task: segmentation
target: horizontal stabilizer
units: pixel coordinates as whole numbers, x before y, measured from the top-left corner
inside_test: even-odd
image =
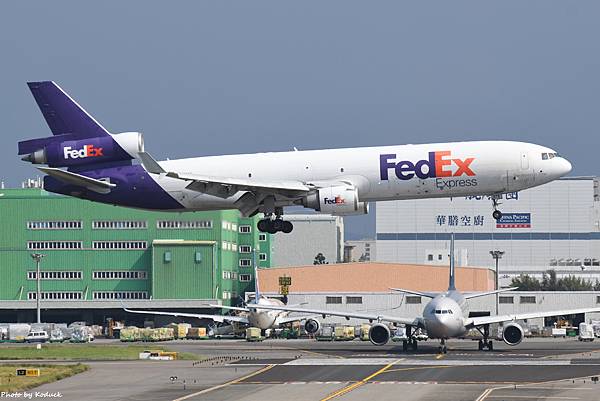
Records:
[[[463,294],[465,299],[470,299],[499,293],[516,290],[519,288],[517,287],[512,287],[508,288],[491,291],[483,292],[467,293]]]
[[[38,167],[39,170],[60,181],[73,185],[86,188],[97,193],[106,194],[110,192],[112,188],[116,187],[116,185],[109,182],[96,179],[60,169],[48,167]]]
[[[150,173],[159,174],[167,173],[150,154],[146,152],[139,152],[138,155],[144,169]]]
[[[400,292],[401,292],[414,295],[421,296],[433,299],[434,298],[438,295],[438,293],[426,292],[422,292],[404,289],[396,288],[390,288],[391,291]]]

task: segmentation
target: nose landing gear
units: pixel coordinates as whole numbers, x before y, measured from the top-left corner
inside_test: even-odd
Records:
[[[441,343],[439,349],[439,353],[442,354],[446,354],[447,352],[447,348],[446,344],[445,339],[441,339]]]
[[[498,211],[498,207],[501,203],[497,201],[502,198],[502,196],[492,195],[491,199],[493,204],[493,208],[494,210],[492,214],[492,217],[496,220],[500,220],[502,217],[502,213],[499,209]]]

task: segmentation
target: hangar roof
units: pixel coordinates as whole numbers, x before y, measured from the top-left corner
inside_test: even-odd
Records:
[[[416,265],[387,263],[366,262],[302,266],[298,267],[265,268],[258,271],[260,287],[262,292],[279,292],[278,278],[285,275],[292,278],[292,284],[289,289],[290,293],[299,292],[389,292],[390,287],[402,288],[420,291],[447,291],[448,284],[449,266]],[[486,268],[474,268],[456,267],[456,288],[464,292],[473,291],[489,291],[494,289],[494,272]]]

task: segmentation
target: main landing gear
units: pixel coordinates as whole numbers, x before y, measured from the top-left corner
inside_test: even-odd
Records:
[[[282,211],[280,208],[276,208],[275,219],[272,213],[266,213],[264,219],[258,220],[257,227],[260,232],[266,232],[272,234],[279,232],[287,233],[291,233],[293,229],[293,224],[288,221],[284,221],[282,218]]]
[[[489,325],[484,325],[483,328],[483,333],[478,327],[478,329],[481,333],[484,339],[480,339],[478,343],[478,348],[481,352],[482,351],[486,349],[490,351],[493,351],[493,344],[492,340],[489,340]]]
[[[501,203],[497,201],[502,198],[501,194],[499,197],[495,195],[492,195],[491,199],[492,199],[493,206],[494,212],[493,210],[492,217],[496,220],[500,220],[502,216],[502,213],[499,209],[498,211],[498,207]]]
[[[403,340],[403,350],[404,352],[408,351],[409,347],[414,351],[417,351],[418,347],[417,339],[412,335],[412,331],[410,326],[406,326],[406,334],[407,340]]]

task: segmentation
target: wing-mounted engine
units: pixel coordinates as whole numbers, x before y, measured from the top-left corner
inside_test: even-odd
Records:
[[[518,345],[522,340],[524,336],[524,332],[522,328],[519,324],[515,323],[510,323],[503,326],[502,338],[505,343],[511,346]]]
[[[126,132],[126,133],[86,138],[80,138],[70,134],[65,134],[19,142],[19,154],[24,155],[21,159],[35,164],[45,164],[51,167],[73,167],[101,163],[127,161],[135,159],[138,153],[144,151],[143,133],[135,132]]]
[[[301,202],[304,207],[311,208],[322,213],[340,216],[368,214],[368,203],[360,201],[357,188],[353,185],[349,184],[343,184],[341,185],[334,185],[320,188],[303,198]]]
[[[389,327],[385,324],[381,323],[377,323],[372,326],[371,327],[368,334],[371,342],[375,345],[385,345],[390,340],[391,334]]]
[[[320,324],[318,320],[314,319],[307,319],[304,325],[304,327],[305,331],[309,334],[314,334],[318,332],[320,328]]]

